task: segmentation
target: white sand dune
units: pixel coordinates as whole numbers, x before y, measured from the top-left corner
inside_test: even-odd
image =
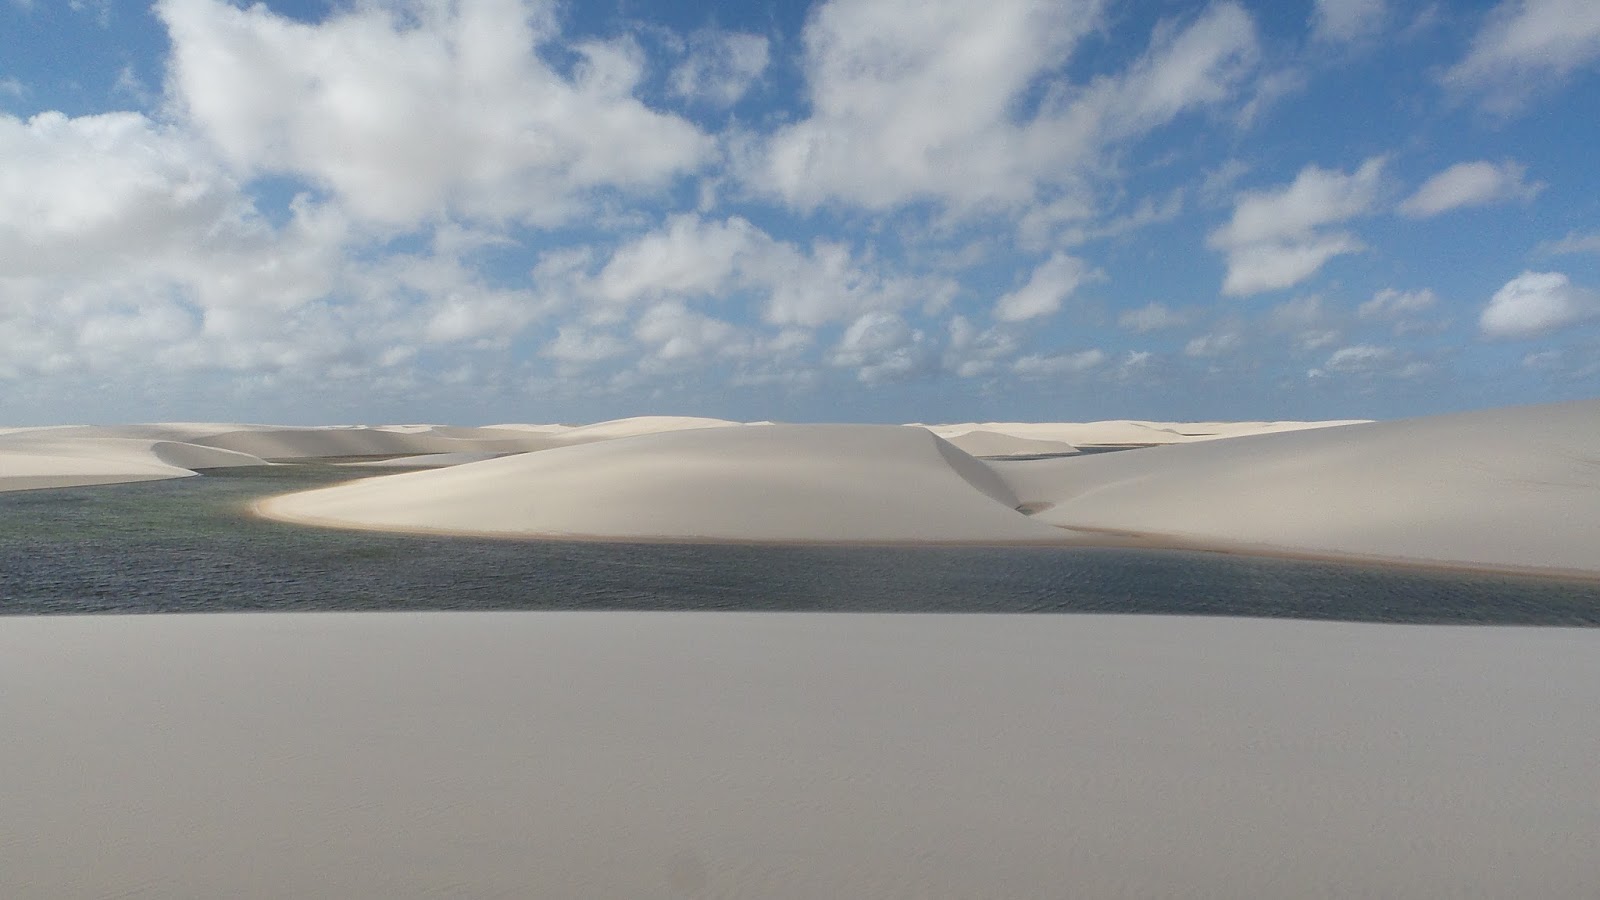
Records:
[[[190,476],[198,469],[267,464],[267,460],[293,460],[370,456],[433,456],[426,465],[442,464],[446,456],[458,463],[500,454],[540,449],[556,443],[545,434],[502,429],[413,426],[296,427],[215,423],[160,423],[111,426],[72,426],[14,429],[0,434],[0,491],[107,484]]]
[[[0,435],[0,492],[9,491],[122,483],[192,476],[199,469],[266,464],[263,460],[249,455],[186,442],[132,437],[65,438],[51,430],[42,429],[31,432]]]
[[[669,416],[640,416],[601,422],[567,429],[553,433],[564,442],[571,443],[595,441],[675,431],[727,427],[743,424],[729,420],[701,417]]]
[[[1361,420],[1243,422],[1207,422],[1179,423],[1124,420],[1108,420],[1085,423],[1030,423],[1008,422],[970,423],[923,426],[947,439],[969,433],[981,431],[1039,440],[1057,441],[1077,446],[1160,445],[1214,440],[1256,434],[1325,428],[1367,421]]]
[[[1047,507],[1034,518],[1057,525],[1143,533],[1228,546],[1243,545],[1351,557],[1398,559],[1507,568],[1600,572],[1600,399],[1249,437],[1062,460],[994,464],[1022,502]]]
[[[391,430],[383,428],[292,428],[252,429],[218,433],[195,438],[194,442],[252,454],[267,459],[281,460],[365,456],[395,456],[458,452],[522,452],[540,449],[556,444],[549,436],[501,429],[435,429],[430,426],[428,430]]]
[[[959,433],[945,438],[951,444],[971,455],[981,457],[1025,456],[1035,455],[1069,455],[1077,452],[1077,448],[1066,442],[1018,437],[1013,435],[981,430]]]
[[[655,539],[846,541],[1060,541],[1062,533],[1016,512],[1017,499],[988,467],[920,428],[868,425],[775,425],[678,430],[572,446],[427,472],[402,474],[270,499],[258,505],[263,513],[276,518],[335,525],[473,533]]]
[[[319,614],[0,618],[0,798],[0,895],[8,898],[169,897],[294,898],[550,897],[973,898],[1599,897],[1600,793],[1600,630],[1475,628],[1158,617],[648,613]]]

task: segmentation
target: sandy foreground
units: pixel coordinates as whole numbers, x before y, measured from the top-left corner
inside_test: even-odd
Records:
[[[1587,897],[1600,895],[1600,766],[1600,633],[1592,630],[1409,626],[1166,617],[603,613],[374,613],[14,618],[1,622],[0,895],[16,898],[161,897],[1351,897]]]

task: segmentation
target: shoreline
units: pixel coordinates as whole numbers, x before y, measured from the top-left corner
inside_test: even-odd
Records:
[[[1600,571],[1514,566],[1340,553],[1271,545],[1206,539],[1180,535],[1080,526],[1054,525],[1064,533],[1062,539],[943,541],[919,540],[900,541],[731,539],[688,536],[623,536],[556,533],[526,533],[460,530],[419,527],[391,527],[273,512],[267,505],[289,493],[260,498],[248,503],[248,513],[267,521],[301,527],[433,537],[453,537],[515,542],[568,542],[572,543],[758,547],[885,548],[921,547],[1050,549],[1099,548],[1189,552],[1334,564],[1382,570],[1388,569],[1445,574],[1465,574],[1584,584],[1600,584]]]

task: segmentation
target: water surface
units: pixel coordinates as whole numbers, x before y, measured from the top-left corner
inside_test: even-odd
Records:
[[[1097,548],[730,546],[529,541],[405,535],[313,528],[257,519],[246,512],[254,498],[350,479],[351,470],[326,464],[230,470],[170,481],[0,494],[0,614],[334,610],[593,609],[968,612],[1096,612],[1258,616],[1376,621],[1600,625],[1600,585],[1547,581],[1536,578],[1431,572],[1193,552]]]

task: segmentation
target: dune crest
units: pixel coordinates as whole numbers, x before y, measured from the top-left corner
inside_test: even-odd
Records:
[[[1600,399],[1243,437],[1063,460],[994,464],[1023,503],[1045,505],[1034,518],[1059,526],[1160,536],[1195,543],[1373,559],[1391,559],[1516,569],[1600,572]]]
[[[1062,532],[1018,514],[1013,491],[986,465],[921,429],[870,425],[777,426],[697,428],[584,444],[425,472],[401,474],[269,499],[258,505],[263,515],[325,525],[504,535],[572,536],[629,539],[709,539],[713,540],[1027,542],[1061,540]]]

